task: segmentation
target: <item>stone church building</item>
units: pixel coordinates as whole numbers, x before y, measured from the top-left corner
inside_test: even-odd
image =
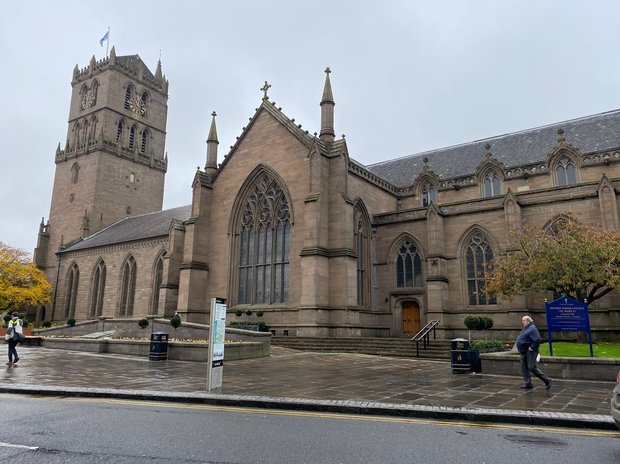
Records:
[[[438,321],[438,336],[447,338],[465,334],[463,320],[468,313],[492,316],[497,338],[513,338],[523,312],[529,312],[544,328],[544,295],[525,295],[506,301],[486,295],[487,263],[506,251],[508,231],[528,222],[545,229],[568,217],[609,230],[619,229],[620,153],[620,110],[613,111],[386,161],[367,166],[355,161],[344,138],[337,138],[334,125],[335,102],[328,68],[325,72],[315,134],[305,130],[268,98],[267,83],[260,104],[228,153],[220,153],[214,112],[208,135],[204,168],[187,174],[193,190],[189,205],[161,211],[168,160],[165,150],[168,86],[159,62],[153,74],[137,55],[117,56],[113,47],[109,57],[74,70],[66,142],[55,150],[56,168],[49,220],[41,222],[35,259],[53,284],[53,303],[39,310],[38,319],[85,321],[99,317],[140,318],[150,315],[169,317],[178,312],[184,321],[208,323],[211,297],[226,297],[229,320],[240,319],[237,310],[263,311],[263,320],[275,335],[336,337],[343,336],[410,337],[431,321]],[[620,335],[620,296],[615,291],[591,305],[591,323],[598,338]]]

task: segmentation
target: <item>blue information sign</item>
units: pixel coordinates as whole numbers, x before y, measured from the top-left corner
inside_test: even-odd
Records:
[[[569,296],[564,296],[545,304],[546,310],[547,325],[549,338],[550,354],[553,355],[552,342],[552,332],[586,332],[588,335],[588,340],[590,347],[590,354],[593,358],[593,352],[589,319],[588,305]]]

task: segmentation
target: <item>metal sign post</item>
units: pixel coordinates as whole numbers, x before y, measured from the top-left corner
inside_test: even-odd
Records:
[[[209,355],[207,373],[207,390],[219,389],[222,386],[223,374],[225,331],[226,311],[226,300],[222,298],[212,298],[211,304],[210,323],[209,348]]]
[[[546,304],[545,302],[548,334],[549,339],[550,355],[553,356],[552,339],[552,332],[586,332],[590,349],[590,356],[594,358],[589,318],[588,305],[566,295]]]

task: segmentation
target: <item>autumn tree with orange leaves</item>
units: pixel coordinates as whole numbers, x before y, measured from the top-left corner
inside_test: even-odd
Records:
[[[605,232],[589,225],[584,225],[571,221],[564,221],[548,232],[529,225],[515,231],[510,238],[515,250],[495,259],[491,264],[491,278],[486,290],[491,294],[509,297],[530,291],[537,292],[551,292],[568,295],[580,300],[587,299],[589,304],[616,289],[620,289],[620,231]]]
[[[28,253],[22,250],[10,247],[0,241],[0,310],[13,309],[19,309],[25,304],[44,304],[50,302],[51,286],[43,271],[38,268],[31,259]]]

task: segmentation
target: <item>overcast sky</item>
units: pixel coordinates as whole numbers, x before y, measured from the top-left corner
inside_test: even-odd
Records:
[[[366,164],[620,108],[620,1],[394,0],[253,0],[151,1],[107,0],[103,2],[23,0],[0,2],[0,241],[33,253],[40,221],[49,214],[56,146],[66,140],[73,67],[86,67],[91,57],[105,58],[105,47],[98,42],[110,26],[110,46],[115,45],[117,55],[138,54],[154,73],[161,53],[162,69],[170,83],[166,149],[169,159],[164,200],[164,209],[191,203],[191,183],[197,166],[204,166],[211,111],[218,113],[219,163],[261,102],[263,81],[270,81],[270,99],[311,133],[320,130],[320,107],[325,68],[329,65],[335,103],[336,134],[346,134],[350,157]]]

